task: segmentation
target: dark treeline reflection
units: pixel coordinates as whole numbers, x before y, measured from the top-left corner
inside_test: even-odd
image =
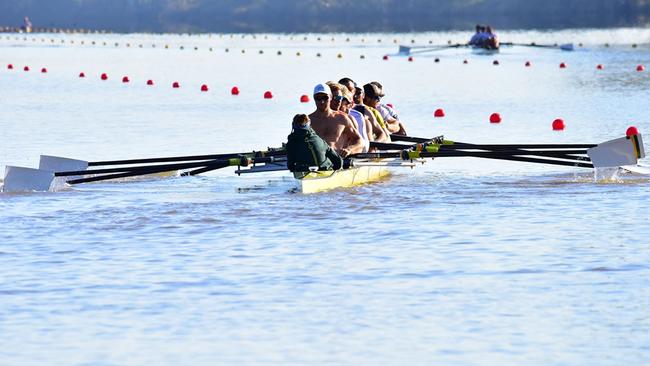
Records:
[[[646,26],[650,20],[650,0],[554,0],[534,1],[512,0],[278,0],[50,0],[44,1],[24,0],[0,1],[0,26],[20,26],[24,16],[29,16],[36,27],[103,29],[126,32],[138,31],[151,32],[325,32],[416,31],[458,29],[469,29],[476,23],[489,23],[500,29],[637,26]]]

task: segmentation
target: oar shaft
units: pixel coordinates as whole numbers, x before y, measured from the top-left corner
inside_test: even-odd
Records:
[[[205,155],[181,156],[170,157],[152,158],[133,159],[123,160],[99,161],[91,162],[87,163],[90,166],[127,165],[134,164],[162,163],[165,162],[192,161],[204,160],[227,159],[236,158],[243,155],[253,157],[276,156],[281,156],[286,155],[286,151],[277,149],[279,150],[263,151],[255,151],[243,153],[229,153]]]
[[[75,176],[82,175],[101,174],[127,172],[145,174],[149,174],[148,172],[153,171],[157,172],[164,171],[169,171],[183,169],[187,169],[217,164],[221,162],[230,162],[241,158],[233,158],[231,159],[219,159],[203,161],[183,163],[167,164],[155,165],[137,166],[114,168],[99,169],[76,171],[55,172],[55,176]]]
[[[556,165],[580,167],[589,168],[593,168],[593,164],[583,162],[576,160],[569,160],[563,157],[551,157],[556,158],[566,159],[568,160],[557,160],[542,158],[529,157],[517,155],[504,155],[496,153],[474,152],[453,153],[449,152],[429,153],[424,151],[419,157],[425,158],[429,157],[433,158],[442,157],[471,157],[491,159],[515,161]]]
[[[450,145],[444,145],[445,148],[454,149],[454,148],[463,149],[471,148],[488,150],[507,149],[559,149],[568,148],[566,149],[591,148],[597,146],[596,144],[484,144],[475,144],[460,142],[454,142]],[[390,140],[417,143],[423,143],[430,142],[431,138],[425,138],[392,134]]]
[[[107,174],[90,177],[75,179],[66,182],[70,184],[75,184],[93,182],[114,179],[161,173],[165,172],[204,166],[213,168],[214,169],[224,168],[230,166],[237,165],[236,159],[226,159],[198,162],[179,164],[169,164],[154,166],[140,167],[135,170],[111,174]],[[90,171],[82,171],[81,173],[89,174]]]
[[[145,173],[151,170],[160,169],[176,170],[181,169],[187,169],[205,165],[215,161],[216,160],[205,160],[207,161],[202,161],[187,163],[164,164],[160,165],[132,166],[127,166],[116,168],[110,168],[96,169],[77,171],[70,171],[56,172],[54,176],[76,176],[80,175],[103,174],[125,172],[143,172]],[[224,159],[219,159],[220,161]]]

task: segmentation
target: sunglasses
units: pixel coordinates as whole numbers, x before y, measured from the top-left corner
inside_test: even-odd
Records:
[[[329,95],[319,94],[315,96],[314,95],[314,100],[319,101],[325,101],[329,99]]]
[[[345,99],[343,96],[340,95],[338,96],[333,97],[333,100],[341,102],[342,101]]]

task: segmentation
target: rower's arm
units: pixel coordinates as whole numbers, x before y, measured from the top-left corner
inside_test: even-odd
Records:
[[[398,133],[400,130],[400,122],[397,120],[393,118],[385,118],[384,120],[388,129],[389,133]]]
[[[367,109],[364,114],[364,117],[369,121],[372,128],[368,130],[370,135],[374,138],[370,141],[385,142],[390,142],[390,134],[382,128],[374,116],[374,114]]]
[[[354,123],[347,115],[345,119],[346,122],[343,133],[344,133],[348,141],[348,146],[342,150],[347,150],[348,154],[353,154],[362,153],[364,148],[363,140],[359,132],[355,128]]]

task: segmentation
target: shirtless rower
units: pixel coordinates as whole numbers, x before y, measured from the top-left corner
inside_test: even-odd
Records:
[[[359,112],[351,108],[354,103],[352,94],[344,85],[333,83],[329,85],[332,92],[332,102],[329,104],[331,108],[347,114],[354,123],[357,131],[363,140],[363,153],[367,152],[370,148],[370,138],[368,137],[368,133],[372,128],[369,121]]]
[[[324,84],[318,84],[314,89],[313,95],[316,107],[316,111],[309,115],[312,129],[340,155],[344,157],[362,152],[364,148],[363,140],[357,131],[357,129],[350,117],[338,111],[332,110],[330,106],[332,95],[330,88]]]
[[[351,111],[359,111],[370,126],[367,130],[369,141],[386,142],[391,142],[390,135],[388,131],[379,123],[370,109],[363,106],[363,90],[357,87],[357,85],[352,79],[345,77],[339,80],[339,83],[346,87],[353,97],[350,107]]]
[[[375,90],[378,91],[378,97],[376,105],[374,106],[380,113],[386,124],[388,130],[391,133],[402,135],[406,135],[406,131],[403,124],[400,120],[393,108],[385,104],[381,103],[381,100],[385,95],[383,91],[383,87],[378,81],[374,81],[369,84],[376,86]]]

